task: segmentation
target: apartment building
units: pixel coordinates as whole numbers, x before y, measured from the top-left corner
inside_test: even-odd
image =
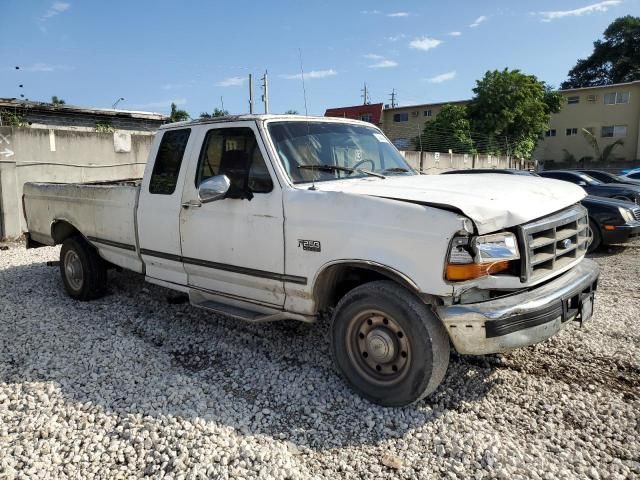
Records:
[[[552,115],[549,127],[533,155],[534,159],[541,161],[553,160],[560,163],[565,156],[565,150],[578,159],[587,156],[594,156],[594,150],[586,140],[582,130],[586,129],[596,136],[600,149],[619,139],[623,141],[625,145],[616,148],[612,154],[616,159],[630,161],[640,159],[640,81],[595,87],[571,89],[559,91],[565,99],[562,109],[559,113]]]
[[[469,103],[469,100],[444,102],[388,108],[383,109],[381,127],[387,136],[398,149],[405,150],[414,150],[412,140],[418,136],[422,131],[426,122],[434,119],[445,105],[452,104],[463,105]]]
[[[565,99],[561,111],[552,115],[549,127],[532,156],[534,160],[562,162],[565,156],[565,149],[577,159],[587,156],[594,156],[594,151],[584,137],[582,129],[587,129],[596,135],[601,150],[614,141],[621,139],[625,145],[616,147],[613,154],[616,159],[629,161],[640,160],[640,81],[603,86],[563,90],[559,91]],[[381,111],[379,123],[375,120],[380,111],[379,104],[363,107],[374,107],[376,114],[372,123],[378,124],[394,144],[401,150],[413,150],[414,146],[412,140],[417,137],[424,127],[425,123],[435,118],[445,105],[450,104],[467,105],[470,100],[433,103],[390,108],[386,105]],[[361,111],[362,106],[327,109],[326,116],[344,116],[348,118],[369,119],[368,113]]]

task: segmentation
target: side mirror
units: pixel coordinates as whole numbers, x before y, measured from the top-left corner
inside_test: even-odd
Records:
[[[198,195],[199,199],[203,204],[219,200],[225,197],[231,185],[229,178],[225,175],[216,175],[205,180],[201,183],[198,189]]]
[[[584,181],[580,181],[579,180],[578,185],[582,187],[587,186],[587,183]]]

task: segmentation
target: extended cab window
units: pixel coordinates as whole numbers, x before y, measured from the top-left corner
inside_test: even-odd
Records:
[[[240,198],[244,195],[252,193],[267,193],[273,190],[273,183],[252,128],[240,127],[242,128],[221,128],[209,130],[205,138],[200,155],[196,178],[196,186],[208,178],[217,175],[226,175],[231,181],[229,198]]]
[[[182,161],[190,133],[190,129],[168,130],[163,135],[155,161],[150,181],[149,190],[150,194],[157,194],[170,195],[174,193]]]

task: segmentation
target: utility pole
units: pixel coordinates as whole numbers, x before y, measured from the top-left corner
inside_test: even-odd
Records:
[[[268,115],[269,107],[268,86],[268,73],[266,70],[262,78],[263,84],[262,82],[262,87],[263,91],[262,100],[264,104],[264,113]]]
[[[397,106],[396,99],[396,94],[395,89],[392,89],[392,91],[390,95],[391,103],[391,108],[395,108]]]
[[[251,114],[255,113],[253,111],[254,102],[253,95],[253,81],[252,74],[249,74],[249,113]]]
[[[224,105],[223,98],[222,96],[220,97],[221,103],[221,108],[224,113]]]
[[[363,96],[362,94],[363,100],[363,105],[367,105],[370,104],[369,93],[368,88],[366,82],[364,84],[363,92]]]

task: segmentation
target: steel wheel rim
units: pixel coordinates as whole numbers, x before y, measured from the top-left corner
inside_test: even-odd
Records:
[[[64,266],[65,276],[70,287],[74,290],[79,290],[82,288],[84,279],[84,274],[80,258],[75,251],[70,250],[66,252],[64,259]]]
[[[386,313],[376,310],[366,310],[354,316],[349,325],[346,342],[348,355],[353,365],[361,376],[365,378],[368,382],[380,385],[389,385],[401,381],[407,374],[411,360],[411,345],[405,331],[393,317]]]

